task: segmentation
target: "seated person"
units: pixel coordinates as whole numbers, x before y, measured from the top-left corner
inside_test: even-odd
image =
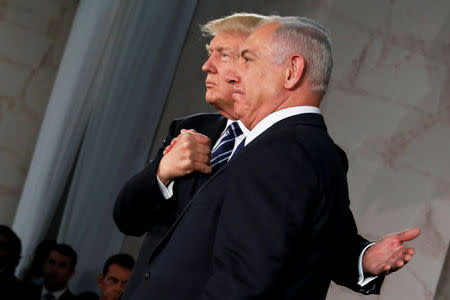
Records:
[[[43,272],[44,282],[41,287],[35,288],[30,299],[49,300],[71,300],[75,298],[69,289],[68,284],[75,272],[75,268],[77,260],[77,255],[74,249],[70,246],[66,244],[56,244],[45,261],[43,267]]]
[[[24,281],[28,283],[29,285],[34,286],[42,286],[44,281],[43,270],[43,266],[49,255],[55,246],[57,244],[55,240],[45,240],[40,242],[33,253],[33,257],[30,268],[26,272],[24,276]]]
[[[101,292],[99,300],[115,300],[119,299],[125,288],[127,282],[131,274],[131,272],[135,262],[133,258],[127,254],[117,254],[108,258],[103,268],[103,273],[98,275],[98,286]]]

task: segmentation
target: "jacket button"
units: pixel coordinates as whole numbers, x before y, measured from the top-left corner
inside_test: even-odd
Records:
[[[144,277],[146,280],[150,278],[150,272],[148,272],[144,274]]]

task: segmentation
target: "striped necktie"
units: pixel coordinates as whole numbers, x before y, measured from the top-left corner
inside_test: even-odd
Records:
[[[233,151],[234,146],[236,137],[241,136],[242,132],[237,122],[233,122],[227,127],[226,132],[224,137],[217,146],[213,150],[211,156],[211,167],[214,173],[217,170],[227,162],[230,156]]]
[[[245,145],[246,138],[244,138],[236,148],[233,154],[233,156],[237,155],[237,153],[239,153],[242,149],[243,147],[244,149]]]

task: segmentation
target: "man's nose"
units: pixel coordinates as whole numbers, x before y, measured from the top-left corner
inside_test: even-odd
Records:
[[[214,65],[212,60],[212,56],[210,56],[207,60],[202,66],[202,71],[207,73],[211,72],[215,72],[216,70],[215,65]]]
[[[48,270],[55,271],[57,269],[57,265],[55,264],[50,264],[47,266]]]
[[[119,283],[117,290],[121,295],[124,291],[126,287],[126,283]]]
[[[240,82],[240,78],[238,74],[235,72],[229,71],[231,72],[227,72],[226,76],[225,74],[225,79],[227,83],[234,85]]]

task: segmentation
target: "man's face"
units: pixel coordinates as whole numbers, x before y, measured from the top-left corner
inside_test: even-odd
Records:
[[[125,288],[127,282],[131,274],[131,270],[124,268],[117,264],[111,264],[108,269],[108,272],[103,277],[103,274],[98,275],[98,285],[101,290],[100,300],[117,300],[123,292]]]
[[[71,264],[71,258],[60,253],[55,250],[53,250],[47,259],[44,263],[43,269],[44,279],[44,284],[46,288],[50,291],[54,291],[62,289],[66,287],[70,278],[74,275],[74,270]]]
[[[275,63],[271,47],[271,37],[275,30],[279,25],[274,23],[261,26],[250,35],[241,48],[240,58],[236,68],[230,73],[237,75],[232,98],[234,102],[234,109],[237,116],[244,124],[248,129],[253,129],[256,124],[266,116],[276,110],[277,106],[280,105],[280,97],[282,97],[283,75],[283,67]]]
[[[225,76],[230,68],[236,65],[238,58],[238,52],[240,47],[248,36],[246,34],[235,32],[220,32],[212,39],[208,47],[209,58],[202,67],[202,70],[208,74],[205,81],[206,85],[206,93],[205,98],[208,103],[214,106],[217,111],[226,117],[232,119],[236,119],[233,107],[234,107],[232,99],[233,87],[225,78]]]

